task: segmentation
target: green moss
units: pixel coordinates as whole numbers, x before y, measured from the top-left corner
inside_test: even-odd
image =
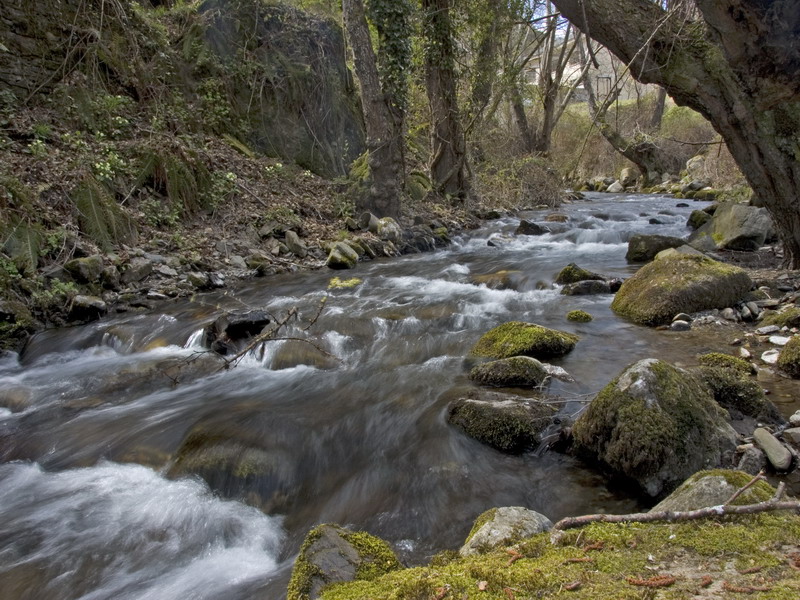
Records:
[[[307,556],[310,547],[322,536],[322,530],[325,525],[320,525],[309,532],[306,536],[300,550],[298,557],[293,566],[292,572],[287,591],[287,600],[308,600],[311,589],[313,579],[322,575],[319,569],[308,561]]]
[[[499,359],[522,355],[537,358],[544,358],[563,355],[572,350],[580,338],[572,334],[550,329],[531,323],[513,321],[502,324],[483,335],[471,351],[473,355]]]
[[[794,336],[790,340],[783,348],[780,353],[777,364],[780,368],[792,377],[796,379],[800,378],[800,337]]]
[[[726,409],[732,409],[762,421],[773,422],[781,422],[781,418],[776,408],[767,399],[760,385],[755,381],[744,377],[737,371],[720,367],[702,367],[696,371],[702,379],[709,387],[716,402]]]
[[[588,280],[603,280],[604,278],[600,275],[588,271],[580,267],[574,263],[570,263],[559,272],[554,282],[559,285],[563,285]]]
[[[484,525],[492,520],[495,516],[497,512],[497,508],[493,508],[484,512],[477,517],[470,531],[465,540],[465,543],[469,542],[474,536]]]
[[[544,383],[547,378],[547,373],[541,363],[534,358],[523,356],[516,356],[508,358],[490,362],[474,367],[469,374],[470,379],[481,385],[504,387],[535,387]]]
[[[358,286],[362,283],[362,280],[358,278],[350,278],[344,280],[338,277],[334,277],[329,280],[328,289],[349,289],[354,288]]]
[[[743,269],[718,262],[702,256],[677,254],[655,261],[644,266],[632,277],[625,281],[611,304],[614,311],[638,324],[653,326],[669,323],[680,311],[690,313],[713,308],[723,308],[732,305],[747,293],[752,285],[750,278]]]
[[[698,357],[698,361],[701,365],[711,367],[717,367],[727,369],[731,369],[741,375],[748,375],[755,374],[756,370],[753,365],[741,358],[718,352],[710,352],[702,355]]]
[[[776,325],[780,327],[800,327],[800,308],[792,306],[780,311],[771,311],[765,316],[761,323],[763,326],[770,325]]]
[[[589,322],[593,320],[592,315],[582,310],[574,310],[569,312],[568,312],[566,316],[567,320],[575,322]]]
[[[516,598],[545,598],[566,597],[582,600],[606,598],[639,600],[643,598],[681,599],[693,597],[703,576],[711,573],[715,580],[722,578],[734,585],[755,585],[755,576],[736,573],[729,565],[739,569],[759,567],[769,570],[768,592],[759,592],[749,597],[782,600],[795,599],[800,589],[800,574],[786,563],[784,546],[800,542],[800,518],[789,515],[766,514],[753,516],[669,524],[613,524],[597,523],[563,533],[556,543],[551,543],[548,532],[523,541],[515,547],[524,557],[509,564],[508,554],[502,549],[430,566],[392,572],[371,582],[356,582],[331,586],[322,593],[323,600],[427,600],[447,590],[446,598],[479,598],[489,600],[508,600],[505,588],[511,589]],[[669,573],[674,566],[679,566],[683,574],[672,587],[658,590],[657,596],[643,594],[643,590],[626,582],[627,577],[647,578],[657,574]],[[563,587],[574,581],[582,582],[578,590],[567,592]],[[586,552],[583,547],[590,544],[602,546],[601,550]],[[484,591],[479,591],[478,582],[486,582]],[[569,562],[589,557],[590,562]]]

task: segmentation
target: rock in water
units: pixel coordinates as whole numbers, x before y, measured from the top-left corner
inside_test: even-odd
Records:
[[[549,518],[539,513],[523,507],[502,507],[488,510],[479,516],[476,520],[471,531],[458,553],[462,556],[470,556],[480,554],[496,548],[505,547],[512,545],[526,538],[552,529],[553,525]]]
[[[572,350],[579,339],[575,335],[547,328],[531,323],[512,321],[503,324],[491,330],[482,336],[472,350],[473,355],[499,359],[515,356],[529,356],[540,359],[564,355]]]
[[[641,325],[655,326],[670,323],[674,315],[680,312],[692,313],[707,309],[728,307],[734,304],[751,289],[752,282],[746,271],[740,268],[724,264],[704,257],[687,255],[672,255],[645,265],[632,277],[624,281],[611,306],[615,312]]]
[[[510,358],[493,361],[474,367],[469,374],[470,379],[481,385],[501,387],[535,387],[544,383],[548,376],[547,372],[541,362],[536,359],[525,356],[515,356]]]
[[[718,406],[704,383],[692,374],[657,359],[645,359],[631,365],[601,391],[575,423],[573,430],[576,451],[606,466],[613,472],[635,481],[648,495],[656,497],[672,489],[692,474],[702,469],[716,467],[731,461],[736,445],[737,435],[728,422],[726,412]]]
[[[594,280],[605,281],[605,277],[596,273],[594,273],[580,267],[574,263],[570,263],[559,272],[555,279],[555,283],[559,285],[564,285],[583,281]]]
[[[361,580],[370,580],[402,567],[397,558],[386,542],[365,532],[355,532],[337,525],[325,524],[317,527],[307,534],[293,569],[287,592],[287,600],[314,600],[320,597],[322,589],[329,584]]]
[[[676,248],[682,246],[686,243],[683,239],[669,236],[659,235],[636,234],[630,238],[626,255],[626,260],[633,262],[646,262],[651,260],[661,251],[671,248]]]
[[[358,254],[348,245],[343,242],[336,242],[330,252],[326,263],[329,268],[334,269],[349,269],[354,267],[358,261]]]
[[[513,235],[521,235],[536,236],[550,233],[550,229],[532,222],[523,219],[515,231]]]

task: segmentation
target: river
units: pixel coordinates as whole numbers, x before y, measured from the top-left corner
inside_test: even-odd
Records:
[[[610,312],[611,295],[566,297],[551,285],[556,273],[569,262],[608,276],[627,277],[637,270],[624,259],[629,237],[638,232],[685,236],[688,213],[706,203],[682,207],[671,197],[588,194],[589,199],[562,207],[570,222],[550,223],[552,234],[509,238],[519,220],[508,216],[458,238],[447,250],[364,263],[345,273],[322,270],[253,280],[238,288],[167,303],[148,313],[121,313],[84,326],[43,332],[33,339],[23,354],[0,360],[0,384],[17,402],[0,410],[0,585],[3,600],[130,599],[283,599],[291,565],[306,532],[317,523],[334,522],[366,530],[388,540],[406,563],[421,563],[437,551],[459,547],[477,514],[493,506],[522,505],[556,518],[597,511],[626,512],[643,506],[631,491],[614,486],[572,458],[546,450],[508,457],[467,437],[444,421],[449,401],[472,386],[466,378],[471,345],[487,330],[508,320],[529,321],[580,335],[575,351],[553,362],[574,376],[575,383],[553,381],[549,391],[565,399],[564,414],[571,414],[633,360],[654,356],[691,366],[697,353],[725,348],[714,336],[656,331],[627,323]],[[226,371],[197,356],[201,329],[224,311],[262,307],[278,317],[296,306],[300,320],[281,330],[281,336],[310,339],[334,359],[299,341],[274,341]],[[496,290],[472,283],[471,276],[513,270],[514,289]],[[355,288],[326,291],[334,275],[362,279]],[[590,323],[568,323],[565,313],[580,308],[595,316]],[[542,222],[545,210],[521,215]]]

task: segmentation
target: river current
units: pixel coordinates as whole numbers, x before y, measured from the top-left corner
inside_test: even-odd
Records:
[[[506,217],[456,239],[450,248],[432,253],[365,262],[345,273],[322,270],[254,280],[236,289],[168,303],[146,313],[121,313],[84,326],[43,332],[33,339],[22,355],[0,359],[0,385],[14,401],[0,411],[0,586],[3,600],[283,599],[291,565],[306,532],[317,523],[334,522],[369,531],[389,541],[407,564],[421,563],[440,550],[458,548],[476,516],[492,506],[526,506],[555,519],[590,512],[627,512],[643,506],[631,491],[615,487],[571,457],[544,450],[516,456],[504,455],[467,437],[444,421],[449,401],[473,387],[466,377],[470,348],[485,331],[508,320],[521,320],[576,333],[582,338],[572,353],[552,362],[573,375],[575,382],[552,381],[549,392],[564,399],[563,414],[576,414],[587,400],[632,361],[653,356],[691,365],[697,352],[721,349],[708,336],[657,331],[632,325],[610,312],[611,295],[565,297],[551,284],[558,271],[570,262],[607,276],[628,277],[638,268],[624,261],[628,238],[638,232],[685,236],[688,213],[704,203],[683,207],[671,197],[590,195],[588,200],[561,207],[568,223],[549,223],[551,234],[510,237],[520,219]],[[293,339],[270,342],[229,370],[219,370],[198,356],[201,330],[223,311],[262,308],[279,317],[296,306],[300,319],[280,331],[282,337],[309,339],[331,356]],[[472,277],[509,269],[514,289],[495,290],[473,282]],[[355,288],[327,291],[329,280],[335,275],[362,279]],[[580,308],[595,316],[590,323],[568,323],[565,313]],[[209,444],[211,458],[191,453],[193,440]],[[547,210],[521,215],[541,223]]]

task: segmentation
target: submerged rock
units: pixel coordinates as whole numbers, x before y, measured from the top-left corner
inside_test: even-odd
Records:
[[[566,316],[567,320],[575,322],[589,322],[593,320],[592,315],[585,311],[581,310],[575,310],[568,312]]]
[[[225,355],[234,351],[239,343],[247,340],[261,333],[264,328],[270,323],[271,319],[268,313],[262,310],[254,310],[250,311],[233,311],[219,317],[204,330],[204,345],[216,353]]]
[[[732,461],[737,435],[726,420],[727,415],[716,403],[704,383],[692,374],[657,359],[644,359],[630,366],[599,393],[572,427],[577,453],[599,462],[615,473],[635,481],[647,495],[656,497],[672,489],[696,471],[723,465]]]
[[[500,290],[511,289],[516,289],[518,279],[522,272],[514,270],[501,270],[493,273],[474,275],[470,278],[472,282],[478,285],[485,285],[487,288]]]
[[[538,236],[550,233],[550,229],[544,226],[539,225],[533,222],[522,219],[514,232],[514,235],[519,235]]]
[[[571,351],[579,340],[578,336],[564,332],[547,328],[531,323],[511,321],[494,328],[481,337],[472,350],[473,355],[500,359],[519,355],[537,358],[545,358],[563,355]]]
[[[588,295],[607,294],[613,293],[610,283],[606,281],[592,280],[586,280],[565,285],[561,291],[561,295],[574,296]]]
[[[646,262],[652,260],[661,251],[671,248],[676,248],[682,246],[686,243],[683,239],[675,237],[660,235],[636,234],[630,238],[625,259],[631,262]]]
[[[320,597],[323,588],[329,584],[361,580],[369,581],[402,567],[394,553],[386,542],[377,537],[362,531],[355,532],[334,524],[323,524],[313,529],[307,534],[293,568],[287,594],[287,600],[314,600]]]
[[[559,272],[555,279],[555,284],[562,285],[584,281],[593,280],[605,281],[605,277],[599,274],[591,272],[578,266],[576,263],[570,263]]]
[[[551,529],[554,525],[547,517],[535,511],[522,507],[501,507],[491,509],[481,514],[476,520],[464,544],[459,551],[460,556],[469,556],[481,554],[496,548],[506,547],[514,544],[524,539]]]
[[[453,402],[449,407],[447,419],[450,424],[456,426],[469,436],[502,452],[513,454],[517,454],[536,448],[541,440],[540,435],[551,423],[557,411],[552,406],[533,400],[523,399],[517,396],[495,392],[477,394],[473,397],[461,398]]]
[[[680,312],[691,313],[714,308],[724,308],[733,305],[750,290],[752,283],[749,276],[743,269],[721,263],[704,257],[685,255],[676,255],[657,260],[642,267],[635,275],[624,282],[610,305],[615,312],[641,325],[655,326],[671,322],[673,316]]]
[[[508,358],[489,362],[474,367],[469,374],[470,379],[481,385],[500,387],[536,387],[544,383],[549,376],[541,362],[536,359],[525,356],[515,356]]]

